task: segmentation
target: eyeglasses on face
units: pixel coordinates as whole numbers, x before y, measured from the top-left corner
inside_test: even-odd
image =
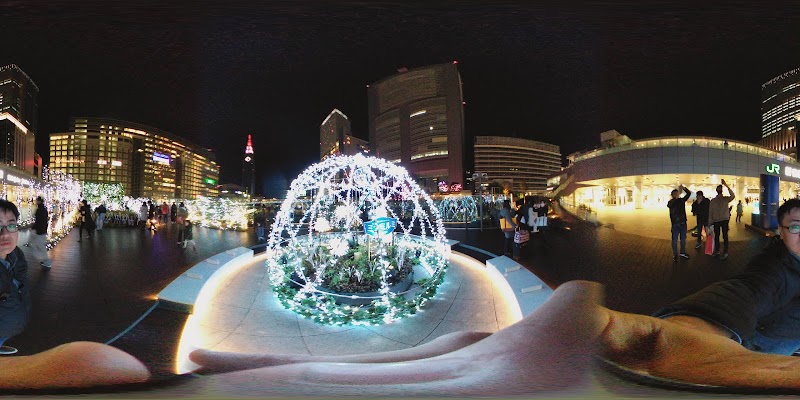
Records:
[[[7,225],[0,225],[0,234],[2,231],[2,229],[4,229],[9,233],[14,233],[18,231],[20,226],[16,223],[11,223]],[[800,227],[798,227],[799,232],[800,231]]]
[[[781,225],[782,228],[786,229],[792,234],[796,234],[800,233],[800,225],[796,225],[784,226]]]

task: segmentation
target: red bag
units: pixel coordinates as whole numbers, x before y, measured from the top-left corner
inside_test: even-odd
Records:
[[[713,229],[708,229],[707,232],[706,239],[705,254],[708,255],[712,255],[714,252],[715,248],[714,237],[714,233]]]

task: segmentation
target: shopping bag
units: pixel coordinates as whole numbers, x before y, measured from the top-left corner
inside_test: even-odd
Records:
[[[514,243],[520,244],[521,245],[527,243],[530,239],[530,233],[528,230],[517,227],[515,232],[514,239]]]
[[[715,250],[714,235],[713,230],[708,230],[707,232],[706,239],[705,254],[707,255],[711,255],[713,254]]]

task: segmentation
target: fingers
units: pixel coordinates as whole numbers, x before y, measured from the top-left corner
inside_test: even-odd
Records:
[[[118,349],[103,344],[90,342],[73,342],[30,356],[17,357],[0,360],[0,367],[3,371],[4,378],[0,383],[0,388],[24,388],[29,389],[83,387],[137,383],[146,382],[151,375],[146,367],[134,357]]]

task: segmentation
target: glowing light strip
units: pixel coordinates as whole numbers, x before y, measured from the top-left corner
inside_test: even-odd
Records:
[[[8,120],[12,122],[16,126],[26,134],[28,133],[28,129],[18,120],[15,117],[8,113],[0,113],[0,120]]]
[[[340,111],[338,109],[334,108],[331,112],[325,119],[322,123],[321,126],[326,124],[327,122],[331,117],[334,113],[337,113],[344,117],[344,118],[349,120],[349,118],[344,114]]]
[[[413,117],[424,114],[428,111],[425,110],[421,110],[414,113],[413,113],[409,116],[410,118]]]

